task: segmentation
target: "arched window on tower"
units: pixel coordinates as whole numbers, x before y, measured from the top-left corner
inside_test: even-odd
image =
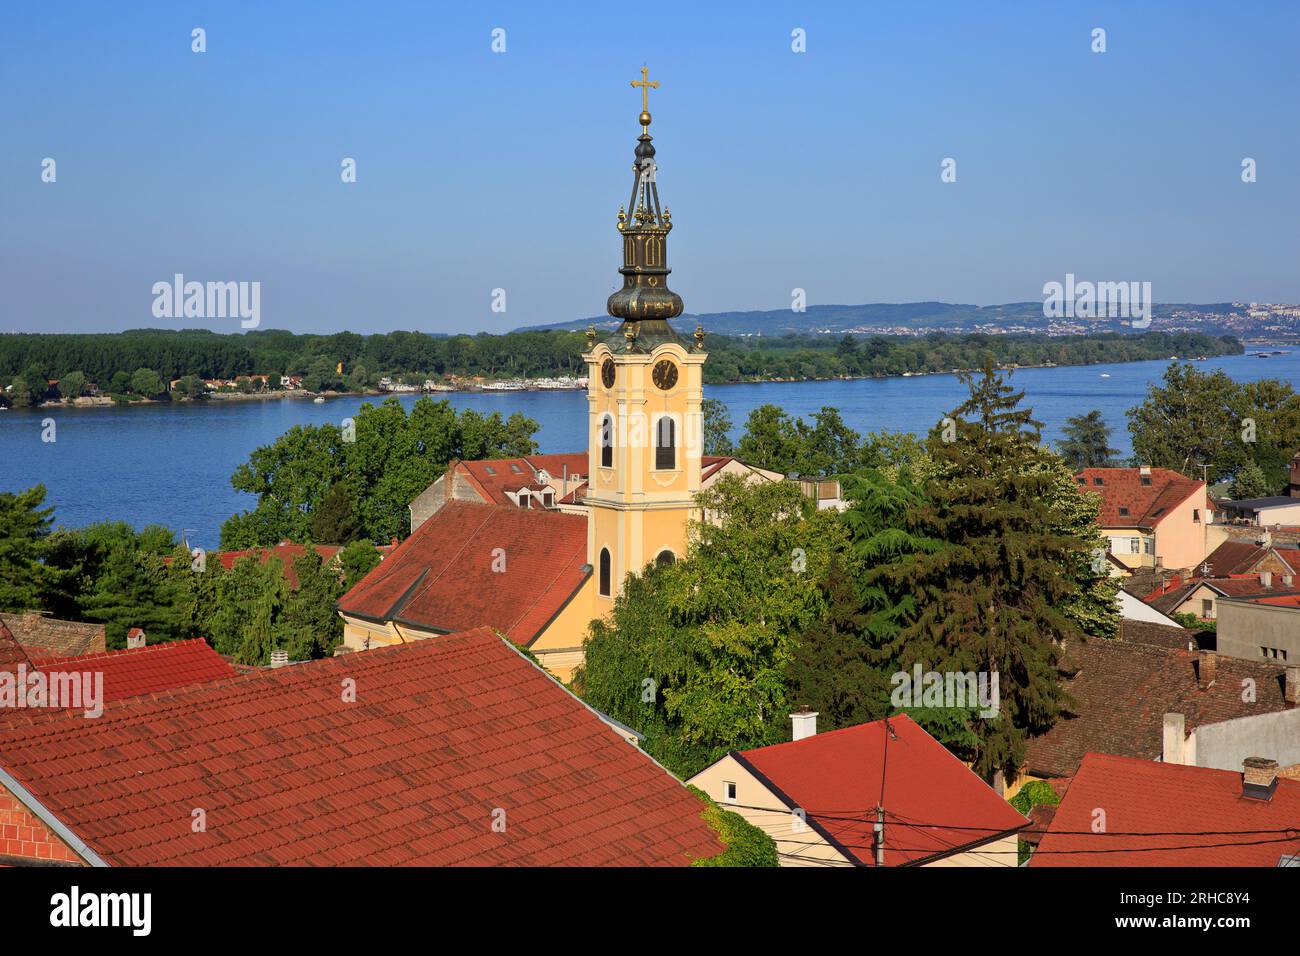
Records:
[[[675,423],[670,415],[664,415],[658,421],[656,428],[656,470],[674,470],[676,465]]]
[[[664,549],[656,556],[655,561],[657,566],[662,567],[672,565],[675,561],[675,554],[670,550]]]
[[[599,560],[599,592],[601,596],[607,597],[611,595],[611,578],[612,574],[611,563],[611,555],[608,548],[603,548],[600,553]]]
[[[601,457],[600,461],[601,467],[612,468],[613,464],[614,441],[613,426],[613,417],[607,413],[601,417],[600,431]]]

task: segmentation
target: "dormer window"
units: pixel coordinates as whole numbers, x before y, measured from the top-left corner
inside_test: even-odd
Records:
[[[1129,509],[1124,506],[1120,506],[1118,510],[1120,516],[1129,516]]]
[[[1093,482],[1094,486],[1104,486],[1104,479],[1101,477],[1094,477]]]
[[[1146,486],[1151,486],[1152,482],[1150,476],[1141,476],[1140,481],[1141,485]]]

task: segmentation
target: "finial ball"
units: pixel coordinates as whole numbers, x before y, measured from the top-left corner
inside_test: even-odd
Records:
[[[642,111],[639,117],[639,123],[644,127],[650,125],[651,121],[651,114],[647,111]]]

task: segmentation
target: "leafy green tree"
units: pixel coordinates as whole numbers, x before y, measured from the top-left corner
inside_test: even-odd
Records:
[[[861,436],[845,424],[838,410],[830,406],[825,406],[815,414],[811,425],[800,419],[794,423],[799,437],[800,453],[797,462],[797,469],[801,475],[812,477],[826,477],[851,471],[859,465],[862,459]]]
[[[1172,469],[1197,478],[1202,476],[1202,465],[1208,466],[1205,473],[1209,482],[1214,483],[1235,472],[1248,456],[1246,444],[1241,440],[1240,397],[1237,385],[1222,371],[1203,373],[1190,363],[1173,362],[1166,368],[1162,385],[1151,384],[1145,401],[1127,412],[1135,460],[1141,464]]]
[[[209,624],[209,637],[218,652],[232,657],[241,663],[255,665],[268,663],[270,651],[280,645],[283,636],[276,629],[288,587],[280,561],[274,558],[263,563],[256,555],[237,560],[232,568],[218,578],[216,610]]]
[[[1231,484],[1231,495],[1234,500],[1242,500],[1267,497],[1271,495],[1273,490],[1270,486],[1263,470],[1252,460],[1247,460],[1239,469]]]
[[[726,404],[720,400],[712,398],[704,398],[702,405],[703,455],[730,456],[735,454],[735,449],[730,436],[732,421]]]
[[[381,561],[381,555],[373,544],[367,540],[356,540],[345,546],[339,554],[339,561],[344,583],[344,593],[350,589]]]
[[[789,416],[776,405],[764,404],[752,410],[746,421],[745,429],[737,447],[737,456],[748,464],[786,474],[796,471],[802,456],[800,436]]]
[[[971,397],[949,415],[955,423],[955,435],[936,428],[929,439],[936,475],[926,482],[924,500],[906,502],[900,529],[901,535],[926,543],[913,553],[902,552],[867,572],[867,585],[884,593],[892,604],[906,608],[886,646],[894,651],[900,671],[919,663],[925,671],[999,674],[1000,707],[995,717],[977,719],[957,735],[938,727],[943,740],[973,761],[975,771],[989,780],[997,771],[1011,776],[1023,763],[1025,738],[1051,726],[1064,704],[1056,669],[1059,643],[1082,634],[1063,606],[1079,597],[1078,568],[1092,559],[1092,536],[1082,539],[1061,533],[1066,517],[1053,511],[1052,496],[1057,483],[1041,465],[1038,424],[1020,403],[1024,393],[1015,393],[987,362],[979,379],[963,374]]]
[[[814,621],[800,634],[787,669],[788,699],[794,706],[807,706],[818,712],[820,726],[829,731],[878,719],[889,714],[891,685],[884,658],[867,629],[868,620],[854,580],[838,556],[833,556],[821,586],[827,613]]]
[[[339,425],[295,426],[270,445],[257,448],[232,477],[232,485],[259,498],[254,510],[233,516],[222,527],[223,548],[272,546],[283,540],[301,541],[313,537],[312,519],[335,487],[341,485],[350,500],[359,535],[371,541],[386,541],[409,533],[408,503],[443,474],[451,458],[469,460],[535,454],[537,422],[516,413],[505,420],[497,413],[485,416],[469,410],[457,413],[448,402],[421,397],[407,413],[395,397],[376,405],[364,403],[354,419],[354,440],[348,441]]]
[[[131,391],[142,397],[150,398],[161,394],[167,389],[158,373],[152,369],[146,367],[142,367],[135,370],[131,377]]]
[[[592,621],[585,662],[573,682],[588,703],[647,734],[646,749],[680,775],[690,775],[730,749],[762,745],[788,738],[785,671],[794,653],[796,637],[825,613],[825,596],[818,584],[826,576],[832,552],[847,550],[847,536],[833,512],[810,510],[798,487],[785,482],[750,485],[732,475],[698,496],[698,504],[710,521],[693,523],[687,557],[667,567],[651,567],[626,579],[610,617]]]
[[[1085,414],[1068,418],[1063,428],[1064,437],[1058,444],[1058,452],[1075,472],[1087,468],[1097,468],[1110,467],[1119,450],[1109,447],[1109,435],[1111,430],[1105,423],[1099,410],[1093,410]]]
[[[298,589],[289,591],[284,601],[279,624],[291,660],[304,660],[329,656],[342,640],[343,634],[342,620],[333,607],[344,591],[338,569],[324,563],[315,548],[309,547],[293,561],[294,574],[298,582]]]
[[[183,547],[179,546],[172,551],[165,573],[173,600],[176,639],[209,638],[210,624],[218,611],[220,580],[224,569],[220,561],[213,556],[205,556],[201,564]]]
[[[345,486],[340,482],[332,486],[320,504],[311,514],[310,527],[311,540],[322,543],[345,544],[356,538],[358,531],[358,525],[354,512],[351,498]]]
[[[57,575],[43,563],[50,550],[49,538],[55,510],[51,507],[43,507],[47,492],[45,486],[39,484],[19,493],[0,492],[0,610],[17,612],[39,608],[46,589]]]
[[[204,400],[207,396],[207,391],[202,379],[195,375],[185,375],[178,380],[174,392],[180,397],[190,400]]]
[[[132,375],[124,370],[118,370],[113,373],[110,382],[110,392],[115,395],[126,394],[132,390]]]
[[[177,595],[171,579],[164,574],[162,559],[127,545],[120,545],[109,552],[93,590],[83,599],[83,614],[87,619],[105,623],[107,645],[111,648],[125,647],[127,633],[131,627],[143,627],[152,642],[170,640],[179,635],[181,624],[176,608]]]
[[[85,374],[79,371],[72,371],[64,375],[59,381],[58,390],[64,400],[71,401],[83,394],[85,390]]]
[[[21,376],[28,389],[29,397],[28,405],[39,405],[47,399],[49,392],[49,388],[46,374],[39,366],[29,365]]]
[[[23,376],[15,376],[10,383],[9,394],[10,403],[15,407],[21,408],[30,407],[33,403],[31,387]]]

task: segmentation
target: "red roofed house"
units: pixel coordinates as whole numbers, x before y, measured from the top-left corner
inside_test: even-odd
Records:
[[[896,866],[1017,866],[1017,833],[1030,823],[960,761],[906,715],[819,734],[815,730],[816,713],[796,713],[794,741],[728,754],[688,780],[724,807],[743,816],[774,838],[783,865]],[[876,839],[877,804],[883,805],[883,847]]]
[[[233,677],[239,673],[202,639],[189,639],[73,657],[44,659],[36,663],[35,669],[46,675],[75,672],[95,672],[103,675],[103,698],[106,702]]]
[[[1103,534],[1108,540],[1110,553],[1129,569],[1148,568],[1186,569],[1199,564],[1210,550],[1210,505],[1204,482],[1186,477],[1169,469],[1141,467],[1137,468],[1086,468],[1075,476],[1080,489],[1099,494],[1101,498],[1099,520]]]
[[[442,505],[404,542],[350,590],[336,605],[344,621],[344,647],[353,650],[423,639],[483,625],[493,628],[532,652],[556,675],[567,678],[581,658],[581,642],[593,613],[589,585],[592,575],[587,559],[588,527],[584,517],[552,511],[538,511],[453,500]]]
[[[1295,826],[1300,817],[1300,780],[1280,779],[1275,760],[1248,757],[1241,772],[1171,764],[1091,752],[1084,757],[1029,864],[1033,867],[1230,867],[1300,865],[1300,837]]]
[[[0,722],[0,811],[24,822],[0,825],[0,862],[53,861],[109,866],[376,865],[682,866],[726,849],[701,816],[704,804],[610,724],[487,628],[439,639],[315,661],[109,702],[96,720],[74,712],[17,713]]]
[[[45,658],[103,652],[106,648],[105,625],[57,620],[35,612],[27,612],[22,614],[0,613],[0,622],[23,648],[27,657],[34,661]]]

